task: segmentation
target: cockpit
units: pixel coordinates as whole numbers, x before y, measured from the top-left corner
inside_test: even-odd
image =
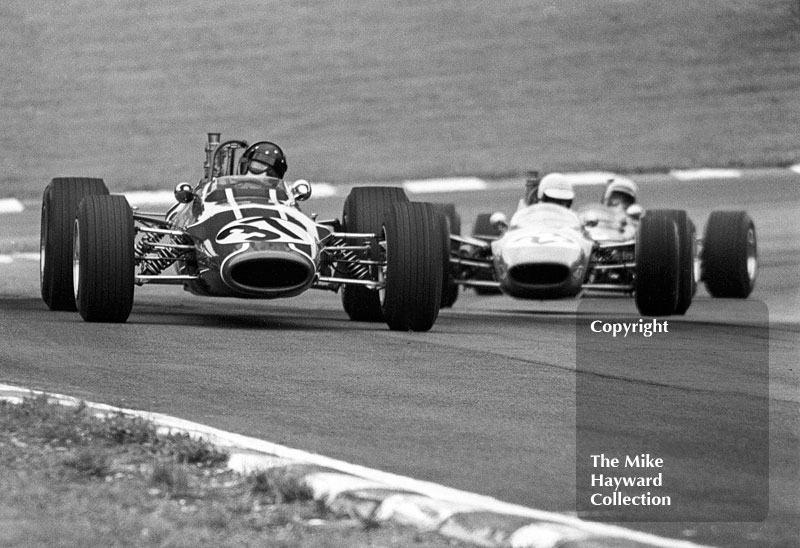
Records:
[[[204,203],[220,203],[231,202],[238,203],[249,202],[274,204],[290,202],[290,194],[285,183],[282,179],[268,177],[224,176],[213,179],[207,183],[202,191],[202,199]]]
[[[533,225],[533,224],[549,226],[555,228],[561,228],[570,227],[580,231],[581,226],[581,222],[577,215],[572,211],[562,206],[546,203],[537,203],[518,210],[511,218],[509,228],[516,228]]]

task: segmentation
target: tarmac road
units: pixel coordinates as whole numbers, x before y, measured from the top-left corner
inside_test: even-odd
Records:
[[[463,293],[452,310],[443,310],[432,332],[421,334],[390,332],[384,325],[349,322],[336,295],[314,291],[289,300],[268,302],[197,298],[171,286],[138,288],[133,313],[125,325],[86,324],[74,313],[49,313],[39,297],[37,262],[20,257],[0,267],[0,381],[54,391],[105,403],[166,413],[325,455],[546,510],[576,512],[576,367],[576,320],[588,314],[579,301],[529,302]],[[607,383],[604,390],[628,393],[628,386],[648,386],[658,399],[673,400],[700,386],[703,391],[704,445],[725,443],[738,401],[769,401],[769,469],[747,469],[769,485],[770,518],[764,523],[626,523],[631,527],[716,545],[749,546],[798,534],[800,478],[798,466],[798,296],[800,176],[785,171],[763,171],[736,180],[666,183],[659,177],[641,178],[642,200],[647,207],[683,208],[702,227],[711,209],[747,209],[757,224],[761,267],[753,302],[711,300],[702,289],[685,318],[669,318],[692,336],[682,339],[682,351],[702,355],[721,337],[744,348],[751,342],[768,350],[768,364],[751,372],[714,360],[690,380],[656,367],[631,367],[613,359],[616,341],[610,341],[593,371]],[[415,197],[457,203],[467,233],[477,212],[500,209],[510,213],[521,192],[504,186],[489,192]],[[1,245],[38,239],[38,210],[0,217]],[[631,299],[612,298],[583,301],[613,319],[637,314]],[[732,504],[745,494],[738,463],[714,483]],[[305,209],[326,217],[339,214],[342,198],[312,200]],[[672,475],[675,485],[687,486],[701,460],[687,460]],[[712,504],[721,493],[696,493],[685,486],[676,496]],[[629,434],[621,423],[610,425],[609,437],[623,439]],[[769,313],[769,343],[764,347],[765,326],[766,309]]]

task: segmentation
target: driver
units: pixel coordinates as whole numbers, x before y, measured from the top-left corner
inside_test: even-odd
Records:
[[[572,184],[568,178],[561,173],[550,173],[542,178],[537,190],[537,203],[550,203],[562,206],[570,210],[575,196]]]
[[[608,182],[602,198],[603,205],[612,208],[626,211],[628,207],[638,202],[638,187],[633,181],[626,179],[610,179]]]
[[[263,141],[250,146],[243,154],[239,162],[239,171],[241,175],[251,175],[277,178],[282,179],[288,167],[285,156],[279,146],[271,142]]]

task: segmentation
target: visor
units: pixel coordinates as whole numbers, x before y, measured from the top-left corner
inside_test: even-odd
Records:
[[[277,163],[275,158],[261,152],[257,151],[247,164],[247,170],[254,174],[261,174],[274,167]]]
[[[271,166],[253,158],[247,165],[247,170],[254,174],[261,174],[267,171]]]

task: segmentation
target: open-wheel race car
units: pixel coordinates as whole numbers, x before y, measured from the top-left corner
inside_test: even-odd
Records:
[[[196,186],[181,182],[175,189],[176,204],[163,215],[142,213],[132,209],[123,195],[111,195],[102,178],[54,178],[45,189],[42,204],[40,277],[42,298],[51,310],[78,310],[85,321],[125,322],[131,313],[135,287],[147,284],[176,284],[196,295],[266,299],[293,297],[311,288],[341,291],[344,309],[353,321],[385,321],[392,330],[428,331],[435,323],[440,307],[449,240],[442,214],[431,204],[410,202],[400,187],[355,187],[345,200],[342,219],[319,221],[303,212],[297,205],[311,195],[311,185],[302,179],[290,184],[279,177],[253,175],[242,169],[243,161],[261,146],[278,147],[264,140],[251,145],[239,140],[220,141],[219,133],[208,133],[203,179]]]
[[[518,298],[544,300],[578,296],[588,292],[609,292],[633,295],[639,313],[650,316],[683,315],[690,308],[699,281],[703,281],[712,297],[747,298],[754,287],[757,273],[757,250],[755,225],[745,211],[715,211],[709,216],[702,239],[697,237],[694,224],[683,210],[650,209],[632,223],[629,216],[616,214],[606,207],[587,212],[580,217],[570,209],[549,203],[536,203],[518,209],[509,222],[502,213],[478,215],[471,236],[451,235],[460,246],[450,257],[452,284],[475,288],[478,293],[501,292]]]

